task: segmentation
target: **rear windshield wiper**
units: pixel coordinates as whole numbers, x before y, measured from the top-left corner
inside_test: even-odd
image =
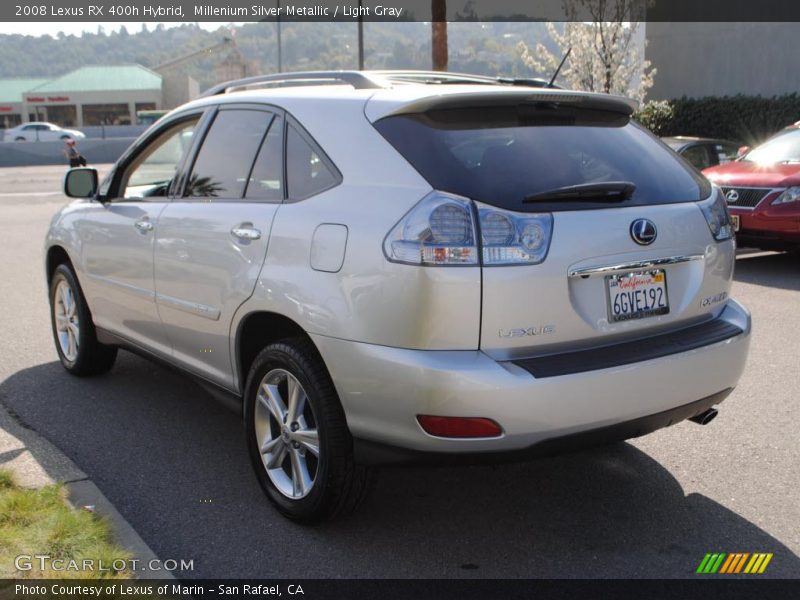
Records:
[[[612,182],[604,182],[581,184],[552,189],[525,197],[522,203],[532,203],[565,200],[590,200],[608,202],[621,202],[629,199],[636,189],[635,183],[625,181],[614,181]]]

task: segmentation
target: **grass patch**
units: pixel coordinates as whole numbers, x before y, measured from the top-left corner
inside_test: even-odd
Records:
[[[62,485],[50,485],[38,490],[23,489],[15,484],[12,474],[5,470],[0,470],[0,578],[53,578],[76,579],[130,578],[132,574],[128,570],[118,571],[110,570],[114,560],[131,559],[131,554],[112,543],[109,525],[105,520],[88,511],[73,509],[66,502],[66,493]],[[65,567],[73,560],[80,566],[87,560],[93,560],[95,570],[69,569],[54,571],[48,561],[43,570],[38,559],[31,559],[31,570],[18,570],[14,562],[19,555],[31,556],[42,555],[50,556],[50,560],[62,560]],[[101,562],[107,570],[101,571],[98,567]]]

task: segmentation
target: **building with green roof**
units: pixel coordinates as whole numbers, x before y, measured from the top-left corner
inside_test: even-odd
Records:
[[[48,81],[46,78],[2,78],[0,81],[0,126],[8,128],[13,127],[21,123],[23,119],[24,104],[23,99],[24,94],[29,90],[44,84]]]
[[[78,127],[98,125],[131,124],[136,123],[136,112],[140,110],[152,110],[162,108],[162,76],[140,65],[122,65],[118,66],[88,66],[77,69],[59,77],[40,82],[23,93],[23,120],[38,120],[52,122],[65,127],[74,126]]]

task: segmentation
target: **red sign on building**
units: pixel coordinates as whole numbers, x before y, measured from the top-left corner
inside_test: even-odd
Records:
[[[41,96],[28,96],[25,100],[29,103],[42,103],[69,102],[70,100],[69,96],[49,96],[45,97]]]

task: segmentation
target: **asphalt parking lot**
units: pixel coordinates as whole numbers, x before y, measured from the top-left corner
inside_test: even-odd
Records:
[[[0,327],[0,400],[26,424],[58,446],[85,471],[161,558],[193,559],[195,570],[179,577],[488,577],[691,577],[706,552],[774,552],[774,557],[763,577],[800,577],[800,527],[800,256],[741,251],[732,294],[753,312],[754,328],[749,365],[735,393],[722,404],[719,417],[707,427],[685,422],[632,442],[527,464],[433,469],[399,468],[380,471],[371,495],[356,515],[309,529],[282,520],[262,495],[248,464],[239,419],[182,376],[128,353],[121,353],[114,370],[104,377],[80,380],[67,375],[58,364],[51,337],[42,260],[44,234],[52,214],[67,200],[58,193],[64,167],[0,168]]]

